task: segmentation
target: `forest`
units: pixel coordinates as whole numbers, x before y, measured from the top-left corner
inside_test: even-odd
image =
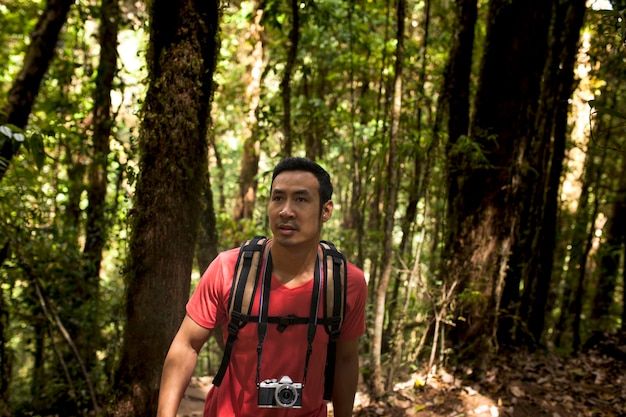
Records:
[[[625,0],[207,0],[203,1],[53,0],[0,0],[0,416],[155,416],[162,362],[185,313],[185,305],[202,272],[220,251],[238,246],[254,235],[270,235],[266,214],[272,167],[285,156],[305,156],[323,165],[334,179],[334,211],[322,234],[365,272],[368,284],[367,331],[360,341],[361,374],[355,416],[617,416],[626,414],[626,8]],[[221,359],[221,345],[212,338],[200,356],[195,382],[214,375]]]

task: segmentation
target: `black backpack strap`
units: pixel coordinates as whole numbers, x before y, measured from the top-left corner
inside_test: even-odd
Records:
[[[336,355],[336,343],[340,334],[340,328],[344,318],[346,306],[347,278],[347,264],[344,255],[336,249],[332,243],[323,240],[320,244],[322,249],[324,268],[324,306],[325,328],[329,336],[325,373],[325,382],[324,399],[330,401],[332,397],[334,379]]]
[[[295,316],[279,317],[272,317],[268,316],[270,300],[271,274],[272,260],[271,253],[267,257],[267,262],[264,275],[262,279],[261,308],[258,324],[257,366],[256,373],[256,386],[260,387],[260,381],[263,345],[266,335],[268,323],[278,321],[277,330],[282,331],[280,327],[282,323],[289,324],[286,322],[301,323],[303,318]],[[307,347],[302,384],[303,389],[305,387],[310,359],[313,349],[313,343],[317,329],[318,315],[321,283],[320,270],[320,261],[319,257],[315,264],[314,281],[309,317],[304,319],[307,326]]]
[[[228,337],[224,347],[224,352],[220,367],[214,378],[213,384],[218,387],[222,381],[229,364],[233,346],[240,328],[250,321],[250,314],[257,286],[259,271],[263,261],[267,239],[262,236],[257,236],[241,245],[235,267],[232,286],[230,291],[228,317],[229,317],[228,330]]]

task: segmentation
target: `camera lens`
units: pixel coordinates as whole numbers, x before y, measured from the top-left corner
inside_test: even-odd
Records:
[[[296,402],[298,398],[298,393],[296,389],[293,385],[284,385],[277,388],[275,392],[275,396],[276,404],[282,407],[293,407]]]

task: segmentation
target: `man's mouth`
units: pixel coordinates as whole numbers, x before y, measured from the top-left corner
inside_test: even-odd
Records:
[[[294,231],[298,229],[294,226],[289,224],[280,224],[279,226],[278,224],[278,229],[282,231]]]

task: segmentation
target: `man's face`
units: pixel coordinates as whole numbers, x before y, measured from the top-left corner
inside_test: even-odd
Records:
[[[275,242],[287,246],[293,246],[303,243],[319,242],[322,223],[330,218],[333,206],[332,201],[325,202],[320,210],[319,184],[317,179],[312,173],[305,171],[284,171],[275,177],[272,187],[268,209],[268,214],[271,228]]]

